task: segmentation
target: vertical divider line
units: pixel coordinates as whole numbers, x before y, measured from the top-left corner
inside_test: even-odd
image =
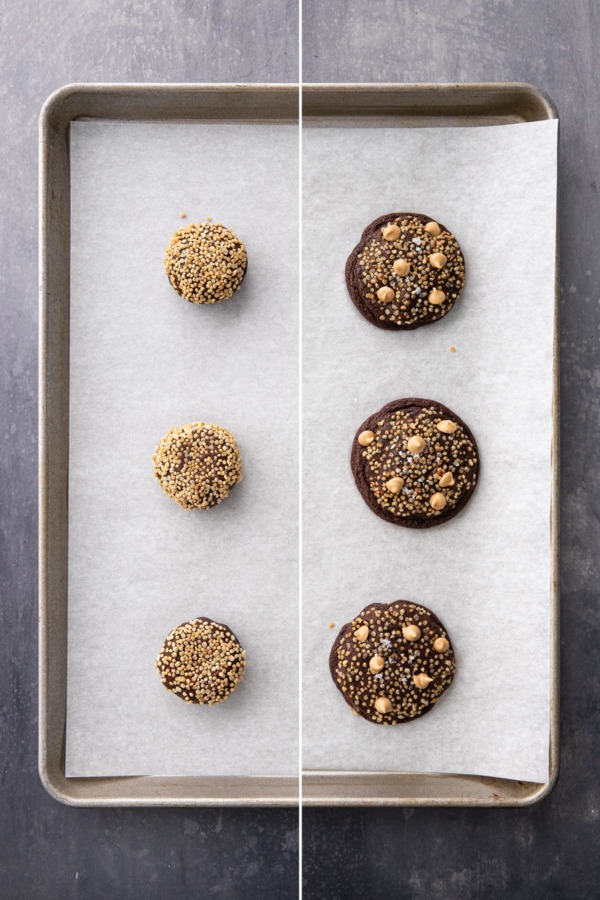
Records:
[[[303,258],[303,217],[302,200],[303,148],[302,144],[303,126],[302,118],[303,112],[303,60],[302,56],[303,44],[303,17],[302,0],[298,0],[298,173],[299,260],[298,258],[299,286],[298,343],[298,403],[299,449],[298,461],[299,545],[298,572],[299,581],[298,598],[298,633],[299,637],[298,660],[299,669],[298,742],[299,791],[298,814],[299,842],[298,867],[298,896],[302,899],[303,849],[303,763],[302,744],[303,700],[302,682],[303,668],[302,662],[303,642],[302,628],[303,624],[303,512],[302,508],[303,492],[302,488],[303,458],[302,410],[303,398],[303,298],[302,292],[303,282],[302,270]]]

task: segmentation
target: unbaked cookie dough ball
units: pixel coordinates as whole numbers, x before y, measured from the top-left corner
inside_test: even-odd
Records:
[[[153,456],[155,475],[165,493],[185,509],[208,509],[215,506],[228,496],[233,486],[242,480],[242,460],[234,435],[222,426],[201,422],[196,422],[173,428],[160,440]]]
[[[167,248],[164,261],[165,270],[171,284],[181,297],[196,304],[214,304],[230,297],[241,285],[247,270],[247,254],[245,245],[230,229],[220,224],[207,221],[184,226],[174,233]]]
[[[404,398],[388,404],[365,420],[356,433],[352,446],[351,465],[356,484],[364,500],[375,514],[391,523],[414,528],[427,528],[450,520],[464,508],[476,487],[479,471],[479,454],[475,438],[466,423],[447,407],[435,401],[413,398]]]
[[[199,617],[174,628],[164,642],[156,663],[162,681],[166,688],[188,703],[204,705],[213,705],[226,699],[242,681],[246,662],[246,655],[237,638],[228,627],[204,617]]]
[[[347,289],[356,307],[367,320],[378,327],[390,330],[409,330],[431,323],[445,316],[456,302],[465,283],[465,264],[462,252],[457,240],[445,226],[421,213],[390,213],[380,217],[366,227],[359,242],[348,258],[345,271]]]
[[[427,607],[400,600],[389,604],[374,603],[368,606],[342,628],[331,650],[329,661],[331,676],[347,704],[360,716],[373,723],[388,725],[404,723],[420,717],[431,710],[451,683],[455,673],[454,653],[448,633],[438,618]]]

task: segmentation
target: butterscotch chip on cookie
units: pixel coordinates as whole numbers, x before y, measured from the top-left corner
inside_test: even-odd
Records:
[[[230,297],[241,285],[247,271],[247,253],[244,243],[229,229],[222,225],[206,221],[184,226],[174,233],[167,248],[164,261],[166,273],[173,288],[185,299],[196,304],[214,304]]]
[[[349,294],[356,307],[367,320],[378,327],[391,330],[413,329],[440,319],[448,313],[457,301],[465,281],[465,263],[461,249],[454,235],[443,225],[425,215],[404,212],[385,214],[368,225],[346,263],[345,276]]]
[[[246,663],[246,655],[237,638],[228,627],[204,617],[200,617],[175,627],[164,642],[156,663],[162,681],[166,688],[188,703],[213,705],[224,700],[232,693],[242,680]]]
[[[186,425],[172,428],[160,441],[153,456],[155,474],[163,491],[185,509],[208,509],[215,506],[228,496],[233,486],[242,480],[242,460],[236,440],[232,433],[221,426],[202,422],[196,422]]]
[[[368,418],[357,430],[351,452],[351,466],[356,484],[364,500],[375,514],[391,523],[414,528],[428,528],[450,520],[464,508],[476,486],[480,468],[478,447],[471,430],[453,411],[436,401],[414,398],[404,398],[388,404]]]
[[[331,650],[329,661],[331,675],[347,704],[360,716],[376,724],[401,724],[417,718],[430,711],[451,683],[455,673],[455,657],[448,633],[438,618],[426,607],[406,601],[401,600],[388,604],[375,603],[368,606],[342,628]]]

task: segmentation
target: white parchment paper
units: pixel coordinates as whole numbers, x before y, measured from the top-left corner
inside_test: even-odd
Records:
[[[457,129],[306,128],[303,137],[303,454],[304,466],[303,521],[304,570],[303,593],[303,764],[306,769],[464,773],[540,782],[548,780],[550,676],[550,456],[555,254],[557,122]],[[399,528],[376,517],[364,503],[353,482],[348,459],[355,430],[367,416],[394,399],[413,396],[439,400],[467,422],[477,438],[481,457],[481,481],[467,508],[447,525],[422,531]],[[434,711],[418,721],[381,729],[353,715],[330,679],[327,656],[338,630],[368,603],[410,599],[430,606],[448,628],[456,650],[458,671],[454,683]],[[453,311],[440,322],[411,332],[397,333],[376,329],[360,316],[347,295],[344,280],[345,259],[370,221],[388,211],[426,212],[454,231],[465,254],[468,285]]]
[[[296,775],[298,770],[298,505],[297,501],[298,415],[298,178],[297,127],[277,124],[150,124],[83,121],[71,125],[71,189],[72,195],[68,709],[66,775]],[[207,512],[186,512],[163,494],[153,475],[152,453],[159,439],[171,426],[198,420],[220,423],[235,433],[243,456],[244,480],[221,505]],[[173,627],[200,614],[230,625],[248,653],[245,681],[227,701],[210,709],[187,705],[165,690],[153,665],[163,640]],[[247,243],[249,270],[240,292],[216,307],[197,307],[176,296],[163,271],[164,250],[184,211],[190,223],[209,216],[230,226]]]

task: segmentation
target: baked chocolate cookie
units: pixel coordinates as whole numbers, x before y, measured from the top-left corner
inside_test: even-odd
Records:
[[[372,511],[388,522],[412,528],[424,528],[438,525],[451,519],[465,506],[475,488],[479,472],[479,455],[475,438],[466,424],[447,407],[435,401],[425,399],[405,398],[388,404],[365,420],[356,433],[351,451],[351,466],[358,489]]]
[[[452,309],[464,285],[465,279],[465,263],[458,241],[445,226],[422,214],[410,213],[390,213],[378,218],[365,228],[359,242],[348,258],[345,270],[346,283],[351,298],[357,308],[367,320],[378,327],[391,330],[413,329],[440,319]]]
[[[165,687],[186,702],[204,705],[213,705],[224,700],[232,693],[242,680],[246,663],[246,655],[238,640],[228,627],[204,617],[199,617],[174,628],[164,642],[155,664]]]
[[[230,297],[241,285],[247,271],[247,254],[245,246],[230,229],[220,224],[207,221],[184,226],[174,233],[167,248],[164,261],[165,270],[171,284],[181,297],[196,304],[214,304]]]
[[[452,682],[455,672],[455,659],[449,636],[438,618],[427,607],[400,600],[387,604],[376,603],[368,606],[342,628],[331,650],[329,661],[331,675],[346,702],[358,715],[376,724],[400,724],[419,717],[430,711]]]
[[[171,429],[160,441],[153,456],[155,476],[164,492],[185,509],[208,509],[216,505],[228,496],[232,487],[242,480],[242,460],[234,435],[222,426],[201,422],[196,422]]]

